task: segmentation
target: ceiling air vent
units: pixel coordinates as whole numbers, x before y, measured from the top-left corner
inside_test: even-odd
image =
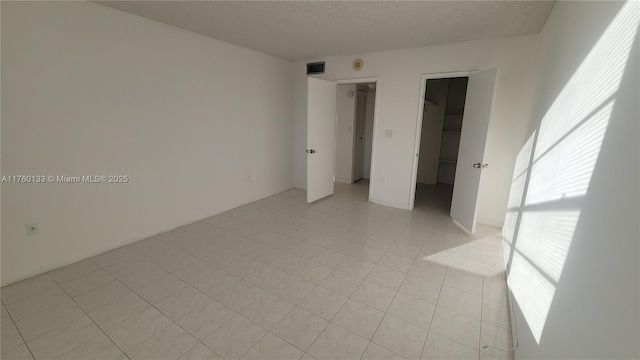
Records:
[[[324,74],[325,72],[325,62],[317,62],[313,63],[307,63],[307,75]]]

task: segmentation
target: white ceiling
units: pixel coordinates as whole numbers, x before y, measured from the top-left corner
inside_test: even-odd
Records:
[[[346,55],[482,39],[530,34],[540,32],[554,5],[553,1],[357,1],[121,1],[96,1],[101,4],[227,42],[294,61],[333,55]]]

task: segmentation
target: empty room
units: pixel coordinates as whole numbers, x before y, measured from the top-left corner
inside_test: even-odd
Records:
[[[138,360],[217,359],[412,359],[639,359],[640,327],[640,1],[0,1],[0,179],[0,311],[0,359]]]

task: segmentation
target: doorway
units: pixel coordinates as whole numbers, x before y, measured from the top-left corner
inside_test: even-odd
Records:
[[[426,80],[423,102],[422,123],[415,194],[415,205],[428,205],[435,202],[443,208],[450,208],[459,149],[468,81],[468,77],[459,77],[430,79]]]
[[[415,204],[422,135],[423,115],[431,108],[433,113],[441,104],[427,97],[427,90],[437,86],[432,83],[427,86],[428,81],[435,79],[448,79],[447,96],[450,85],[456,83],[462,88],[466,80],[466,93],[463,100],[459,99],[451,103],[450,121],[445,122],[444,116],[447,111],[447,100],[445,103],[441,131],[428,132],[429,136],[433,137],[432,141],[424,140],[424,146],[440,149],[437,158],[437,171],[435,175],[436,182],[452,182],[453,186],[450,202],[450,217],[469,232],[474,233],[476,225],[478,197],[482,172],[488,165],[485,161],[485,150],[498,74],[498,69],[495,67],[481,71],[441,74],[422,74],[416,133],[415,152],[413,171],[410,187],[409,209],[413,209]],[[431,153],[432,165],[436,163],[436,157]],[[467,78],[464,80],[455,80],[455,78]],[[433,182],[433,170],[430,175]],[[463,109],[461,113],[457,113],[461,108]]]
[[[336,192],[340,192],[344,189],[358,189],[354,196],[368,200],[369,188],[369,181],[371,174],[371,164],[376,90],[376,82],[362,83],[341,84],[337,85],[336,100],[336,129],[335,172]],[[340,184],[358,184],[358,187],[347,187]]]
[[[307,77],[307,203],[311,203],[335,193],[336,180],[336,149],[337,143],[336,139],[337,113],[337,84],[367,84],[367,93],[379,90],[378,78],[368,78],[330,81],[311,77]],[[366,175],[372,178],[375,174],[374,162],[375,156],[375,139],[373,135],[375,131],[377,114],[377,103],[374,96],[372,101],[368,101],[371,118],[371,126],[365,125],[364,131],[365,135],[365,143],[363,173],[363,179]],[[368,202],[374,189],[367,183],[362,199]],[[351,150],[351,159],[353,159],[353,145],[346,148]],[[350,134],[354,133],[355,121],[351,126]],[[353,168],[351,164],[350,169],[353,182]],[[352,113],[355,117],[355,107]],[[347,135],[350,129],[347,125]]]

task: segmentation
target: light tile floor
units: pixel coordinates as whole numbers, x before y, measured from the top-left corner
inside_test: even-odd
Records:
[[[335,184],[335,195],[309,205],[304,190],[291,190],[3,288],[1,292],[1,359],[406,359],[510,359],[514,354],[490,348],[482,350],[482,345],[511,348],[500,229],[483,226],[472,237],[459,230],[447,215],[452,190],[445,186],[420,186],[414,211],[405,211],[367,203],[368,183],[352,185]]]

